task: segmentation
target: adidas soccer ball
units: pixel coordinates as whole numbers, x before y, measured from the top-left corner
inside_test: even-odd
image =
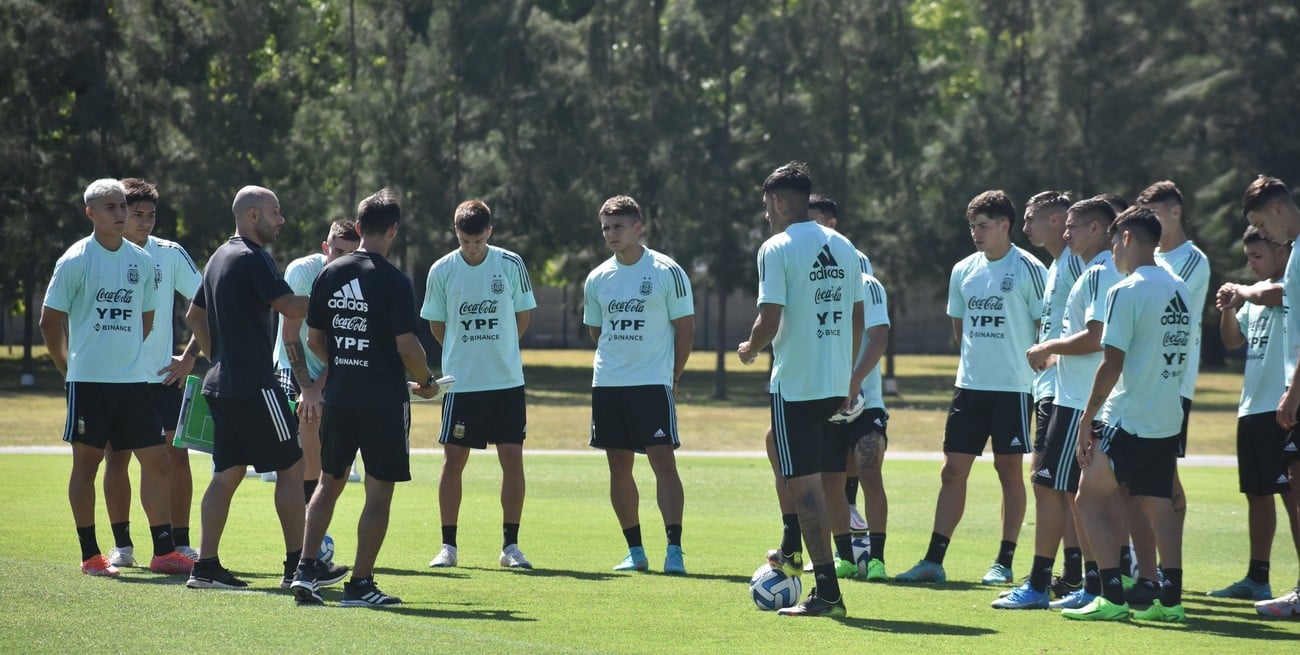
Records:
[[[868,570],[868,564],[871,558],[870,542],[867,537],[856,536],[851,540],[854,560],[860,576],[866,577]]]
[[[333,537],[326,533],[317,554],[317,559],[327,563],[332,562],[335,552],[335,543]]]
[[[794,606],[800,601],[802,586],[799,578],[787,576],[781,569],[775,569],[769,564],[765,564],[756,571],[751,579],[749,587],[752,600],[759,609],[770,611]]]

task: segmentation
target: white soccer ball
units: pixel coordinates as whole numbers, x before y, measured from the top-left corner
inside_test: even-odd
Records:
[[[868,569],[868,564],[872,557],[869,538],[855,535],[852,540],[852,546],[854,561],[861,576],[866,577]]]
[[[769,564],[765,564],[756,571],[751,579],[749,587],[752,600],[760,610],[772,611],[793,606],[799,603],[802,590],[800,578],[787,576],[784,572],[779,569],[774,568]]]
[[[332,562],[335,552],[335,543],[333,537],[327,533],[322,542],[316,558],[321,561],[328,563]]]

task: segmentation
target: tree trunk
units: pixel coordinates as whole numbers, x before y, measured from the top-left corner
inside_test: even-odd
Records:
[[[716,340],[716,360],[713,399],[718,400],[725,400],[727,396],[727,380],[725,364],[725,359],[728,353],[726,333],[726,309],[727,301],[726,292],[720,287],[717,292],[718,298],[718,304],[715,340]]]

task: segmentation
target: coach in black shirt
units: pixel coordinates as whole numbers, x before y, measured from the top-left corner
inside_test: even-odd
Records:
[[[385,188],[359,203],[357,225],[362,238],[359,249],[328,264],[313,285],[307,317],[309,347],[326,365],[322,427],[322,481],[309,503],[304,543],[319,543],[327,530],[337,499],[346,485],[347,475],[359,449],[364,461],[366,501],[359,520],[357,550],[352,579],[345,585],[342,606],[385,606],[400,604],[400,599],[380,592],[373,579],[374,563],[388,527],[390,506],[395,483],[410,480],[409,451],[410,419],[408,373],[417,381],[413,392],[430,399],[438,390],[415,332],[417,321],[411,280],[384,258],[397,236],[401,215],[400,205],[393,194]],[[291,587],[299,603],[322,603],[318,580],[327,574],[325,565],[307,555],[311,550],[305,548]]]

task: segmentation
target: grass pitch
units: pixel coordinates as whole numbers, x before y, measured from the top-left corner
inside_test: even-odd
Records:
[[[272,485],[250,478],[238,492],[223,545],[223,562],[253,583],[250,591],[185,590],[181,579],[130,568],[118,579],[89,578],[78,573],[76,540],[66,499],[69,458],[59,455],[0,455],[5,475],[0,477],[0,562],[7,574],[0,578],[0,652],[428,652],[446,648],[459,652],[758,653],[814,648],[826,652],[1042,652],[1293,653],[1300,638],[1300,623],[1260,620],[1248,602],[1207,599],[1204,592],[1241,578],[1246,564],[1245,508],[1231,468],[1188,468],[1183,472],[1191,504],[1185,553],[1187,626],[1072,624],[1051,611],[996,611],[987,607],[999,589],[977,584],[998,546],[998,486],[991,464],[976,463],[967,510],[946,563],[950,584],[913,586],[845,581],[848,620],[791,619],[756,610],[748,598],[746,581],[780,533],[767,462],[754,458],[684,456],[679,460],[687,497],[684,543],[689,577],[614,573],[610,569],[626,552],[608,500],[606,463],[598,456],[526,456],[529,486],[520,544],[538,569],[530,572],[499,569],[499,470],[490,451],[475,454],[467,471],[459,541],[461,568],[434,571],[426,567],[439,541],[436,491],[439,457],[416,456],[413,482],[398,486],[390,532],[380,556],[377,581],[406,604],[389,610],[339,608],[340,587],[326,590],[327,607],[299,608],[278,586],[282,550],[272,504]],[[886,557],[891,574],[903,571],[922,555],[928,539],[940,465],[934,462],[886,462],[892,516]],[[638,462],[644,535],[653,571],[661,568],[664,543],[648,465]],[[349,564],[363,489],[349,484],[332,525],[340,562]],[[1273,589],[1279,593],[1297,578],[1296,560],[1283,526],[1273,552]],[[1032,507],[1014,569],[1023,575],[1031,555]],[[148,534],[138,503],[133,511],[136,548],[147,553]],[[205,487],[207,459],[194,457],[196,488]],[[100,503],[99,540],[106,550],[112,540]]]

